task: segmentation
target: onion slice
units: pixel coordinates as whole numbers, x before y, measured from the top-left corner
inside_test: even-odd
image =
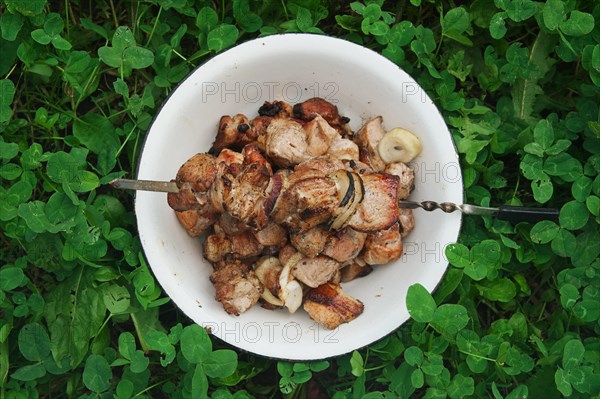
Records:
[[[347,223],[355,212],[362,201],[364,197],[364,185],[362,179],[358,173],[354,172],[345,171],[348,179],[348,194],[351,188],[351,195],[345,195],[343,199],[347,199],[347,202],[343,203],[341,202],[339,207],[334,211],[333,216],[327,227],[331,230],[339,230],[346,226]],[[336,178],[342,182],[343,181],[339,173],[341,171],[336,171],[331,177],[335,180]]]
[[[281,192],[283,181],[282,183],[282,178],[279,174],[275,174],[271,177],[270,186],[267,190],[269,193],[264,206],[265,213],[268,217],[272,212],[276,202]]]
[[[301,306],[303,294],[302,286],[291,276],[291,270],[303,257],[302,253],[297,252],[288,259],[280,275],[279,280],[280,287],[279,296],[284,306],[288,308],[289,312],[293,313]]]

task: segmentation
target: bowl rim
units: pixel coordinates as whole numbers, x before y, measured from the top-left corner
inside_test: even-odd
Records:
[[[135,178],[139,177],[142,158],[151,130],[162,111],[171,98],[185,82],[210,61],[240,47],[249,46],[256,42],[276,40],[285,40],[289,37],[305,37],[318,38],[327,41],[348,43],[370,52],[382,60],[390,63],[413,80],[423,90],[422,86],[410,75],[398,65],[380,53],[361,44],[343,38],[316,33],[300,32],[288,32],[252,38],[236,43],[232,46],[219,52],[204,60],[188,72],[188,74],[173,86],[171,90],[156,109],[141,141],[136,159],[136,165],[134,173]],[[340,353],[317,357],[305,358],[299,358],[269,355],[247,349],[230,342],[208,331],[210,336],[234,348],[238,351],[271,359],[289,361],[314,361],[330,359],[342,356],[355,350],[360,350],[384,340],[412,319],[409,314],[409,318],[400,323],[380,337],[364,344]],[[452,145],[453,153],[457,159],[461,188],[461,202],[465,202],[465,194],[463,172],[460,162],[458,149],[442,113],[439,108],[433,101],[427,92],[424,93],[431,102],[438,116],[444,123]],[[204,327],[198,323],[179,306],[170,296],[154,272],[148,258],[144,244],[140,242],[141,250],[149,269],[160,286],[164,294],[170,299],[180,312],[194,324]],[[457,242],[462,232],[464,216],[461,212],[457,224],[456,237],[452,237],[452,241]],[[432,294],[436,291],[444,280],[450,267],[449,261],[440,278],[432,289],[428,291]],[[137,224],[137,207],[138,193],[134,190],[133,201]]]

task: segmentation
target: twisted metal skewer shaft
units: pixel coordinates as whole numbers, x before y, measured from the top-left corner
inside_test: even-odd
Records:
[[[399,201],[398,203],[399,207],[411,209],[421,208],[429,212],[439,209],[446,213],[451,213],[457,211],[470,215],[493,215],[498,213],[498,208],[483,207],[467,204],[462,204],[458,205],[450,202],[444,202],[440,203],[433,201],[424,201],[420,202],[412,201]]]

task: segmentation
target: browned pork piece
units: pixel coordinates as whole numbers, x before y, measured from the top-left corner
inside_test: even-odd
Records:
[[[322,98],[315,97],[298,104],[294,105],[293,110],[294,116],[304,121],[310,121],[318,115],[322,116],[329,124],[341,133],[345,133],[346,131],[345,125],[349,122],[349,118],[341,116],[340,115],[336,106],[327,101]]]
[[[176,212],[177,219],[191,237],[198,237],[214,224],[217,218],[217,213],[208,213],[206,216],[203,212],[196,210],[187,210],[185,211]]]
[[[397,259],[402,255],[402,250],[403,248],[398,223],[394,223],[390,228],[371,233],[367,236],[362,255],[362,257],[366,263],[370,265],[381,264],[385,264]]]
[[[210,205],[207,191],[211,189],[217,177],[218,169],[214,157],[208,154],[196,154],[185,162],[178,170],[175,181],[179,189],[179,193],[168,193],[167,198],[168,203],[171,208],[177,211],[193,210],[203,209],[205,216],[214,209],[206,209],[206,205]]]
[[[305,161],[299,164],[294,167],[294,171],[298,173],[302,171],[310,170],[310,169],[318,171],[320,175],[328,175],[340,169],[344,169],[345,165],[340,159],[334,158],[328,155],[323,156],[315,157]]]
[[[398,177],[388,174],[375,173],[362,176],[364,188],[364,199],[350,219],[348,226],[356,230],[366,232],[371,232],[386,229],[398,221],[397,191],[398,183]]]
[[[214,265],[215,267],[210,277],[210,281],[214,284],[216,290],[215,299],[221,302],[226,312],[233,315],[238,315],[253,306],[258,300],[263,290],[263,288],[255,273],[245,264],[237,261],[235,262],[220,262]]]
[[[293,256],[298,252],[294,246],[290,244],[289,244],[287,245],[286,245],[280,250],[278,254],[278,258],[281,264],[282,265],[286,265],[291,258]]]
[[[338,271],[340,266],[338,262],[326,256],[319,255],[313,258],[305,257],[301,259],[292,267],[291,274],[298,280],[308,286],[314,288],[331,280]]]
[[[303,307],[312,319],[329,329],[335,329],[340,325],[355,319],[363,312],[364,306],[362,302],[344,293],[338,284],[327,283],[310,290],[305,294]]]
[[[406,200],[414,188],[414,170],[406,164],[401,162],[396,163],[392,163],[387,165],[384,171],[387,173],[398,176],[399,177],[398,194],[398,200]]]
[[[271,175],[269,169],[264,165],[257,163],[252,163],[245,166],[239,174],[234,178],[230,178],[228,184],[230,190],[226,190],[223,196],[223,206],[225,211],[238,220],[256,229],[263,229],[269,222],[268,216],[265,212],[265,191],[269,184],[271,179]]]
[[[332,157],[343,160],[351,160],[359,158],[359,149],[356,143],[349,139],[338,138],[338,139],[334,141],[328,149],[327,154]]]
[[[320,156],[326,154],[332,144],[339,139],[339,133],[332,127],[328,124],[326,120],[319,115],[316,115],[311,121],[305,124],[303,128],[306,135],[307,148],[306,149],[307,153],[311,158]]]
[[[265,101],[262,106],[258,110],[258,114],[261,116],[273,117],[278,118],[288,118],[292,117],[293,110],[291,105],[283,101],[277,100],[271,102]]]
[[[266,247],[275,247],[280,248],[284,246],[287,242],[287,231],[281,226],[275,223],[270,222],[262,229],[254,232],[254,236],[260,244]]]
[[[303,232],[293,233],[290,234],[290,242],[299,252],[308,257],[315,257],[323,251],[331,235],[331,233],[323,228],[323,226],[316,226]]]
[[[326,176],[319,176],[317,171],[312,170],[308,170],[300,176],[293,174],[288,178],[276,203],[271,214],[271,218],[275,223],[282,224],[290,229],[294,232],[305,231],[315,226],[323,223],[327,221],[334,210],[338,206],[337,191],[335,183]]]
[[[218,155],[221,150],[227,148],[235,150],[239,150],[248,144],[256,140],[255,130],[251,129],[248,118],[242,114],[237,114],[232,117],[227,115],[222,116],[219,122],[219,128],[214,142],[209,152],[212,154]]]
[[[359,160],[368,165],[376,172],[384,171],[386,165],[379,155],[378,146],[385,133],[382,123],[382,117],[378,116],[370,120],[361,127],[355,135],[353,139],[360,149],[360,153]]]
[[[261,296],[269,305],[276,306],[282,306],[283,302],[278,296],[281,288],[279,279],[283,268],[277,257],[272,257],[264,256],[257,261],[254,268],[255,273],[264,288]]]
[[[259,243],[251,232],[246,232],[227,236],[218,233],[209,235],[206,239],[203,246],[203,253],[205,258],[211,262],[217,262],[228,259],[247,259],[261,255],[262,251],[264,247]]]
[[[347,262],[355,258],[362,250],[366,240],[367,234],[362,232],[357,231],[348,227],[334,234],[331,235],[326,246],[322,252],[322,254],[327,256],[341,263]]]
[[[358,262],[359,258],[356,261],[346,266],[341,269],[341,282],[348,282],[360,277],[364,277],[372,272],[373,268],[362,261]]]
[[[261,149],[272,161],[277,167],[290,167],[310,158],[310,156],[307,152],[308,146],[306,135],[302,125],[294,120],[278,118],[271,121],[267,127],[264,135],[259,136],[258,143]]]

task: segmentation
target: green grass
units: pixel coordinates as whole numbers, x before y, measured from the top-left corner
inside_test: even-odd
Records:
[[[412,0],[344,3],[305,0],[209,2],[186,0],[0,0],[0,180],[0,259],[0,393],[2,398],[349,398],[597,398],[600,391],[600,231],[600,5],[590,0],[479,0],[472,2]],[[418,285],[410,288],[406,302],[414,319],[370,347],[326,361],[294,364],[238,353],[193,324],[164,296],[144,260],[137,234],[131,194],[110,190],[104,183],[134,171],[141,144],[153,115],[175,85],[198,64],[236,43],[262,35],[295,31],[322,33],[358,42],[390,58],[418,81],[442,111],[461,156],[467,202],[486,206],[504,204],[559,207],[560,221],[513,225],[489,218],[466,218],[459,242],[445,250],[451,266],[433,297]]]

